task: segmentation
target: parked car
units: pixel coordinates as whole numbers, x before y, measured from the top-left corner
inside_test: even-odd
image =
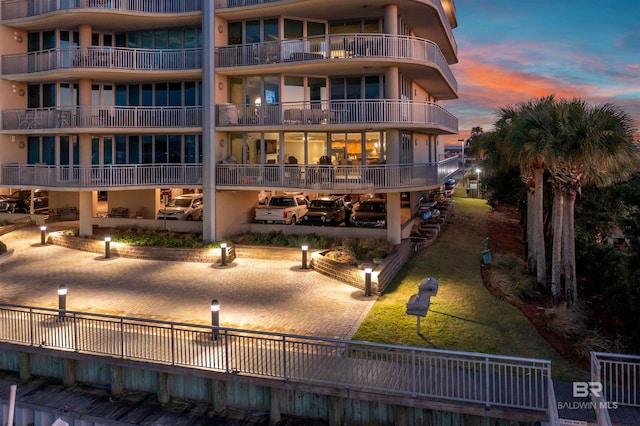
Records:
[[[29,213],[31,206],[31,196],[32,190],[25,189],[13,192],[11,195],[0,198],[0,212],[9,213]],[[34,208],[34,213],[39,214],[46,214],[48,211],[48,191],[39,189],[35,189],[33,192],[34,198],[33,202]]]
[[[307,213],[308,209],[307,199],[302,195],[286,195],[282,196],[274,196],[269,199],[267,205],[259,206],[254,209],[254,221],[261,223],[275,223],[295,225],[298,221],[301,218]]]
[[[183,194],[185,195],[180,195],[172,199],[164,208],[159,210],[157,218],[159,219],[174,220],[184,220],[191,221],[195,219],[199,219],[203,204],[203,198],[202,194]]]
[[[300,219],[300,224],[307,225],[313,225],[326,226],[324,225],[336,226],[346,220],[346,213],[344,201],[342,197],[333,196],[314,199],[309,204],[307,213]]]
[[[352,225],[359,227],[382,228],[386,228],[386,200],[374,198],[362,201],[353,214],[351,221]]]

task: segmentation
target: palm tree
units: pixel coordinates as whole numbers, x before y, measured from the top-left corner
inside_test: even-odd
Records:
[[[575,201],[584,183],[593,183],[597,185],[608,184],[625,179],[637,169],[639,157],[638,149],[633,140],[634,129],[631,118],[620,109],[611,104],[591,106],[579,99],[568,101],[564,100],[558,104],[559,118],[559,135],[550,169],[553,179],[562,198],[561,204],[554,211],[554,224],[561,223],[561,228],[554,231],[554,250],[556,239],[561,240],[562,264],[565,286],[565,301],[569,306],[577,303],[577,285],[576,278],[574,213]],[[560,296],[560,280],[552,290],[555,298]]]
[[[546,288],[546,265],[543,220],[543,201],[544,187],[543,176],[548,164],[548,157],[553,155],[558,125],[555,97],[551,95],[543,98],[521,103],[514,107],[507,107],[500,110],[500,119],[496,123],[496,127],[504,139],[509,142],[512,161],[521,166],[521,174],[529,190],[528,197],[528,218],[527,241],[531,240],[529,246],[529,257],[528,262],[532,271],[535,270],[537,284]],[[533,184],[530,182],[533,175]]]

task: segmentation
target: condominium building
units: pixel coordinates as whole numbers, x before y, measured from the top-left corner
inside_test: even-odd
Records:
[[[458,159],[445,159],[442,135],[457,133],[457,120],[440,102],[457,98],[457,84],[449,65],[457,63],[457,46],[451,29],[457,26],[454,0],[41,0],[1,0],[0,5],[1,70],[0,187],[5,191],[16,189],[47,189],[50,209],[72,206],[79,212],[80,234],[91,234],[98,207],[98,195],[106,192],[109,207],[127,207],[132,221],[155,221],[164,193],[203,192],[202,230],[205,241],[219,240],[238,232],[249,222],[260,193],[351,194],[384,194],[387,206],[387,240],[398,244],[402,237],[400,194],[410,192],[415,202],[420,194],[439,187],[458,167]]]

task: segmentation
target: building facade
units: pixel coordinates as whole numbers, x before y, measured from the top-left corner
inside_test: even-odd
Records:
[[[401,238],[400,194],[407,191],[415,196],[440,186],[458,167],[457,159],[446,160],[441,135],[457,133],[457,119],[444,108],[441,101],[457,98],[457,83],[449,66],[457,62],[457,46],[451,29],[457,26],[454,0],[341,1],[335,0],[6,0],[0,1],[1,72],[0,187],[7,191],[15,189],[47,189],[50,209],[72,205],[78,207],[81,234],[91,234],[100,194],[106,191],[109,207],[128,207],[132,219],[154,220],[162,204],[162,193],[203,192],[203,239],[217,241],[240,231],[243,223],[249,222],[260,193],[300,192],[314,196],[325,194],[384,194],[387,205],[387,240],[397,243]]]

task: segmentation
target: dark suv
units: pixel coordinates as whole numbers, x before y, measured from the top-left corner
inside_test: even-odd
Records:
[[[346,212],[343,198],[334,196],[330,197],[317,198],[311,201],[308,207],[308,211],[298,223],[305,225],[321,225],[319,226],[329,225],[336,226],[345,220],[346,216]]]
[[[0,212],[9,213],[30,213],[31,195],[32,190],[18,190],[8,196],[0,196]],[[39,214],[46,214],[48,211],[48,191],[37,189],[33,191],[34,197],[34,213]]]

